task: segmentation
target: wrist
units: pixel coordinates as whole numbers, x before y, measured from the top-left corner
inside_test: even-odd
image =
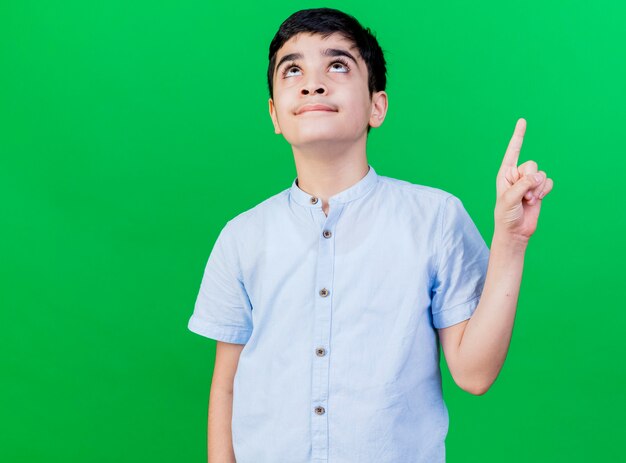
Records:
[[[492,246],[505,247],[515,251],[525,252],[529,241],[529,237],[520,235],[506,231],[502,231],[496,228],[493,237],[492,242]]]

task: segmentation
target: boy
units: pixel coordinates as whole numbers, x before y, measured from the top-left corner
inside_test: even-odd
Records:
[[[276,134],[282,134],[291,145],[298,175],[290,187],[230,220],[221,231],[207,263],[189,329],[218,341],[210,396],[208,434],[209,462],[268,463],[383,463],[444,462],[448,415],[442,396],[439,351],[440,343],[452,376],[460,388],[477,395],[485,393],[496,378],[506,357],[514,320],[526,245],[535,229],[542,199],[554,185],[532,160],[517,166],[526,121],[519,119],[498,175],[494,234],[490,252],[458,198],[442,190],[378,175],[365,157],[368,130],[383,123],[387,109],[384,55],[373,35],[350,16],[330,8],[298,11],[282,23],[270,46],[268,76],[270,114]]]

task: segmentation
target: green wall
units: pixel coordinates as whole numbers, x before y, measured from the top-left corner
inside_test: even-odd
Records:
[[[280,23],[296,9],[329,5],[352,14],[376,33],[388,59],[390,108],[384,126],[371,132],[367,157],[379,174],[445,189],[460,197],[489,245],[492,236],[496,173],[518,117],[528,120],[520,163],[533,158],[555,181],[554,189],[544,201],[538,227],[528,249],[515,327],[508,358],[492,390],[482,396],[471,396],[455,386],[443,362],[444,395],[450,414],[448,462],[571,462],[616,461],[623,449],[626,375],[624,364],[624,276],[626,209],[622,198],[625,172],[626,8],[622,2],[476,2],[337,1],[324,4],[301,2],[120,1],[0,1],[0,460],[9,462],[205,462],[207,405],[216,343],[186,330],[205,264],[217,234],[227,220],[291,185],[296,173],[289,144],[273,131],[267,108],[266,73],[268,45]]]

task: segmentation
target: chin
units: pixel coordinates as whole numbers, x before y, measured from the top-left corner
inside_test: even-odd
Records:
[[[317,140],[326,140],[335,138],[341,133],[336,127],[325,127],[321,124],[317,126],[312,125],[309,127],[299,127],[297,131],[293,131],[288,135],[284,133],[286,139],[292,144],[297,144],[306,143]]]
[[[345,139],[345,134],[337,133],[336,131],[332,132],[331,131],[323,132],[318,131],[314,133],[300,134],[296,137],[286,140],[293,146],[304,146],[318,144],[330,143],[334,143],[342,141]]]
[[[317,123],[299,127],[298,130],[289,136],[285,135],[285,139],[292,145],[306,145],[319,142],[337,142],[342,141],[356,137],[350,136],[351,130],[338,126],[338,124],[334,123],[325,124],[318,120]]]

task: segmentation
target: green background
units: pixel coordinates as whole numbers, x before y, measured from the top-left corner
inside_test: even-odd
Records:
[[[492,236],[495,176],[518,117],[528,120],[520,163],[532,158],[554,181],[554,190],[544,199],[539,224],[528,249],[515,327],[507,361],[495,384],[484,396],[472,396],[455,386],[443,362],[444,396],[451,416],[446,452],[449,462],[579,462],[619,460],[625,434],[624,259],[625,206],[622,197],[625,167],[626,39],[624,2],[459,2],[339,1],[323,4],[309,2],[119,1],[102,2],[3,0],[0,4],[0,405],[0,460],[10,462],[137,462],[206,461],[206,418],[215,342],[186,330],[206,262],[220,228],[232,217],[290,186],[296,174],[291,149],[281,135],[274,135],[267,108],[266,70],[268,45],[281,22],[297,9],[324,6],[342,9],[373,29],[387,55],[390,108],[384,126],[371,132],[367,158],[379,174],[444,189],[460,197],[488,244]]]

